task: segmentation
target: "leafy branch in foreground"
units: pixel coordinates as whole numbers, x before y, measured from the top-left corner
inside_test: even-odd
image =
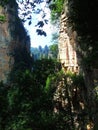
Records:
[[[46,37],[47,35],[43,28],[44,25],[47,24],[48,24],[48,19],[46,18],[47,12],[44,10],[48,8],[48,5],[46,1],[44,0],[35,0],[31,2],[30,0],[25,0],[19,1],[21,0],[16,0],[18,4],[19,14],[19,16],[23,23],[24,22],[28,22],[28,25],[31,25],[33,20],[33,18],[32,14],[37,15],[39,15],[40,13],[41,19],[42,20],[37,21],[37,24],[35,25],[37,34],[40,35],[42,35]],[[43,8],[42,6],[43,2],[45,4]]]

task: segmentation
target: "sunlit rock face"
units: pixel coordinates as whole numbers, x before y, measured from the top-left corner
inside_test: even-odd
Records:
[[[77,58],[75,48],[75,43],[74,38],[76,34],[74,33],[76,32],[69,32],[71,31],[70,28],[67,28],[67,18],[65,12],[63,12],[61,16],[60,23],[60,30],[59,43],[59,47],[58,45],[59,49],[59,57],[63,67],[65,71],[79,72],[78,71],[78,67],[79,69],[77,62]],[[69,38],[69,33],[71,34]]]
[[[18,17],[17,5],[14,0],[13,0],[12,4],[9,0],[8,6],[7,4],[5,7],[0,7],[0,16],[4,16],[5,18],[5,20],[4,21],[0,21],[0,81],[3,80],[6,84],[8,77],[8,76],[12,68],[14,63],[15,63],[15,56],[14,58],[15,53],[19,53],[18,49],[19,50],[22,50],[28,52],[29,54],[30,50],[30,40],[28,35],[27,37],[27,33],[24,28],[19,18]],[[15,51],[16,50],[18,51]]]

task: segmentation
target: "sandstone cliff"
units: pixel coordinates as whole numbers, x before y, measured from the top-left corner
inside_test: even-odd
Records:
[[[62,12],[60,22],[60,30],[59,34],[60,32],[59,39],[59,46],[58,44],[59,52],[59,57],[63,67],[65,71],[79,72],[78,71],[79,67],[77,61],[77,57],[76,52],[75,48],[76,50],[76,45],[74,40],[74,36],[75,34],[72,35],[72,33],[70,38],[69,36],[69,30],[67,26],[67,19],[68,17],[66,16],[66,12]]]
[[[97,43],[98,39],[97,34],[98,30],[97,25],[98,27],[98,20],[96,23],[96,17],[98,13],[98,10],[96,5],[98,5],[98,3],[97,1],[92,3],[92,0],[89,5],[87,0],[86,3],[86,5],[82,0],[78,2],[78,1],[69,0],[65,3],[63,12],[61,18],[61,27],[60,32],[59,45],[60,59],[62,62],[65,69],[68,69],[70,66],[72,69],[72,63],[74,63],[73,65],[77,68],[79,63],[79,65],[85,81],[85,85],[87,90],[87,102],[89,109],[89,118],[96,124],[97,119],[94,113],[96,113],[96,105],[97,107],[96,100],[96,93],[95,89],[97,88],[98,84],[98,42]],[[93,4],[93,8],[95,8],[93,14],[92,11],[92,6]],[[77,57],[76,55],[77,53]]]
[[[30,54],[30,39],[20,20],[18,16],[17,3],[13,0],[13,2],[11,1],[7,2],[9,3],[3,7],[1,5],[0,10],[0,16],[4,16],[5,18],[5,20],[4,21],[0,21],[0,80],[4,80],[2,81],[7,82],[8,76],[10,72],[13,67],[14,64],[18,64],[16,62],[24,61],[27,62],[28,66],[30,66],[29,65],[28,61],[23,58],[24,52]]]

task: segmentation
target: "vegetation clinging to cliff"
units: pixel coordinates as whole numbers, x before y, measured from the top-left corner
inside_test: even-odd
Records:
[[[5,22],[6,20],[6,16],[4,15],[0,15],[0,22]]]
[[[51,21],[56,21],[60,16],[63,9],[64,1],[65,0],[52,0],[50,5],[51,13]]]

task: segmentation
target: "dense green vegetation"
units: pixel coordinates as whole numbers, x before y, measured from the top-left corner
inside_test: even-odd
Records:
[[[2,82],[1,81],[0,88],[0,98],[1,106],[0,127],[1,130],[12,130],[10,129],[17,130],[34,130],[39,129],[37,130],[46,129],[46,130],[57,127],[55,125],[54,119],[56,118],[53,114],[53,110],[52,95],[49,96],[45,91],[45,82],[49,74],[54,74],[61,69],[58,67],[56,62],[51,60],[48,60],[50,61],[44,59],[44,60],[37,61],[34,64],[33,72],[28,71],[30,70],[22,71],[18,71],[16,76],[14,77],[13,84],[12,84],[9,86],[4,86]]]
[[[85,96],[81,96],[84,92],[85,87],[84,83],[83,78],[81,75],[77,75],[70,73],[66,74],[65,75],[61,69],[60,63],[51,59],[42,59],[34,62],[33,64],[32,73],[30,70],[18,71],[14,78],[13,83],[7,86],[5,86],[1,81],[0,86],[0,101],[1,103],[0,108],[1,112],[0,119],[0,129],[3,130],[48,130],[52,129],[61,130],[67,129],[65,130],[74,130],[75,127],[74,120],[77,115],[77,118],[76,122],[80,123],[78,127],[79,128],[84,127],[84,129],[87,122],[88,124],[88,112],[89,112],[88,108],[84,105],[88,105],[84,102],[87,100]],[[84,106],[83,108],[82,108],[81,104],[78,103],[82,102]],[[80,115],[82,116],[81,119],[77,119],[81,116]],[[84,115],[84,110],[85,112],[86,115]],[[85,122],[82,121],[85,119]]]

